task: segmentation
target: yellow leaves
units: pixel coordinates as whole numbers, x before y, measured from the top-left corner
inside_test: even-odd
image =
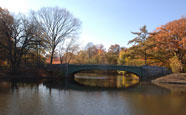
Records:
[[[122,58],[126,51],[122,50],[119,52],[119,58]]]
[[[180,73],[183,67],[183,65],[182,65],[180,60],[179,60],[177,56],[173,56],[175,57],[170,58],[169,62],[170,60],[170,66],[172,70],[173,73]]]

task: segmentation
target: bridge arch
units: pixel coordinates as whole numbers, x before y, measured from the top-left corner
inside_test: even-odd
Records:
[[[120,66],[116,65],[118,66],[114,65],[77,65],[79,66],[75,65],[69,65],[68,68],[68,75],[72,75],[71,76],[79,72],[89,70],[114,70],[125,71],[130,72],[140,77],[144,76],[143,75],[143,69],[142,67],[134,66]]]
[[[105,70],[103,69],[85,69],[87,70],[82,70],[76,71],[70,74],[73,75],[74,75],[78,73],[83,71],[96,70]],[[122,70],[117,70],[120,71],[124,71],[129,72],[138,76],[138,77],[142,77],[136,73],[130,71]],[[110,69],[108,70],[112,70],[114,69]]]

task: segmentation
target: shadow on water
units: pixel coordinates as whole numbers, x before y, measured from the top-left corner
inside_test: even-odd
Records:
[[[11,80],[0,80],[0,92],[15,91],[19,91],[19,88],[26,88],[33,89],[37,89],[40,87],[38,86],[43,86],[51,90],[69,90],[86,91],[90,92],[91,91],[120,91],[128,93],[132,93],[151,94],[159,95],[166,94],[170,94],[170,91],[165,88],[163,88],[151,83],[144,83],[142,82],[134,84],[129,87],[124,85],[124,87],[110,87],[111,85],[115,86],[116,84],[109,85],[109,87],[97,87],[87,86],[83,84],[76,82],[77,81],[73,79],[69,79],[51,80],[30,80],[18,80],[15,79]],[[102,82],[104,83],[109,81],[105,80],[107,81],[100,80],[102,81],[97,80],[100,82],[98,82],[99,86],[101,81]],[[93,81],[93,84],[95,83],[94,79]],[[110,80],[112,81],[111,83],[114,81]],[[92,83],[92,80],[90,80],[91,81]],[[106,86],[108,85],[107,83]]]

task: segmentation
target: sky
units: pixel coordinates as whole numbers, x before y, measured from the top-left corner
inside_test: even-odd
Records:
[[[129,47],[128,42],[136,36],[130,32],[138,32],[140,28],[144,25],[146,25],[149,32],[155,30],[156,28],[169,22],[180,18],[186,15],[186,0],[0,0],[0,7],[7,8],[10,12],[14,12],[16,13],[20,12],[25,13],[29,12],[31,9],[36,11],[42,7],[55,7],[57,6],[61,8],[65,8],[72,13],[75,17],[79,18],[82,23],[81,31],[79,39],[81,44],[85,45],[89,42],[96,44],[104,44],[105,48],[109,48],[109,46],[114,44],[118,44],[122,47]]]

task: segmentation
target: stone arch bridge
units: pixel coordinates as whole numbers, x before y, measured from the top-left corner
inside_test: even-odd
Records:
[[[140,77],[140,80],[151,80],[158,77],[172,73],[171,72],[171,71],[164,67],[152,66],[132,66],[114,65],[95,65],[87,64],[83,65],[69,64],[54,64],[50,65],[47,65],[47,69],[51,71],[59,72],[58,76],[61,77],[73,77],[73,75],[81,71],[90,70],[117,70],[130,72],[134,74],[135,74]]]

